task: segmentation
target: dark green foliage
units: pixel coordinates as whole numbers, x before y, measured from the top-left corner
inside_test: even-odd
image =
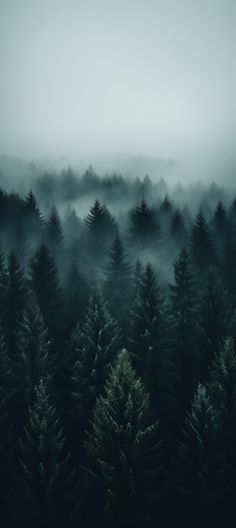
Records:
[[[236,484],[236,357],[234,347],[234,343],[232,338],[227,338],[222,345],[218,353],[215,357],[210,373],[209,382],[207,385],[207,390],[213,405],[219,414],[222,421],[223,430],[224,452],[224,475],[227,486],[227,490],[230,495],[234,495]]]
[[[173,390],[173,366],[171,356],[172,349],[171,336],[172,327],[173,323],[165,302],[161,296],[154,271],[151,265],[147,264],[143,273],[140,290],[131,313],[130,327],[129,346],[133,363],[137,372],[142,378],[151,394],[153,406],[158,407],[164,411],[166,405]]]
[[[222,245],[230,234],[229,229],[229,224],[226,210],[221,200],[220,200],[217,205],[214,211],[212,221],[212,225],[214,238],[220,248]]]
[[[102,392],[104,383],[112,363],[116,358],[119,344],[119,330],[116,323],[111,317],[109,313],[99,290],[94,290],[91,295],[89,301],[85,321],[80,332],[77,335],[76,341],[73,335],[73,345],[77,359],[74,365],[72,379],[72,388],[75,413],[78,420],[83,427],[91,416],[92,409],[97,396]]]
[[[212,272],[207,274],[200,296],[196,314],[196,326],[195,330],[196,334],[196,343],[201,357],[202,369],[202,377],[206,378],[208,366],[211,364],[215,354],[218,351],[223,339],[227,336],[230,319],[230,307],[228,303],[228,299],[225,291],[221,283]]]
[[[33,247],[35,246],[35,243],[39,242],[39,238],[42,233],[43,221],[38,204],[37,199],[31,189],[24,199],[23,211],[22,218],[24,227],[26,230],[29,237],[30,235],[30,242]],[[36,241],[35,240],[36,237]]]
[[[236,283],[236,275],[235,271],[236,267],[236,245],[232,240],[228,240],[225,245],[220,266],[220,274],[222,282],[230,297],[230,301],[235,305]]]
[[[139,526],[143,520],[148,521],[151,512],[157,505],[163,491],[162,456],[162,444],[158,432],[158,423],[151,424],[149,405],[149,397],[131,366],[127,352],[123,351],[119,355],[118,359],[109,376],[105,388],[105,395],[97,400],[90,429],[85,439],[85,460],[83,482],[84,508],[88,519],[92,515],[95,522],[104,525],[108,520],[115,526]],[[93,511],[87,511],[92,499]]]
[[[105,270],[105,274],[104,293],[109,303],[109,307],[113,317],[117,320],[122,328],[124,328],[127,316],[127,310],[130,302],[131,290],[131,267],[127,259],[123,244],[119,236],[117,236],[114,241],[111,248],[109,261]]]
[[[57,268],[54,260],[51,256],[46,245],[45,244],[41,244],[36,251],[30,262],[30,286],[36,297],[45,323],[49,331],[49,334],[54,337],[57,335],[61,336],[62,330],[61,324],[62,320],[62,303]]]
[[[193,261],[197,271],[201,273],[205,271],[208,267],[214,263],[215,255],[215,251],[214,247],[213,242],[209,228],[205,218],[201,210],[200,210],[193,224],[191,234],[191,253]]]
[[[47,222],[45,226],[45,240],[51,252],[56,257],[58,253],[62,246],[64,238],[61,222],[61,221],[56,208],[54,207],[53,207]]]
[[[213,407],[204,387],[200,384],[193,400],[191,411],[187,414],[181,437],[178,446],[176,469],[177,486],[179,497],[185,503],[184,514],[191,519],[193,512],[197,519],[206,520],[208,515],[213,514],[217,504],[221,500],[224,490],[221,486],[220,476],[221,466],[221,450],[222,428],[221,421],[217,410]]]
[[[82,275],[77,264],[74,259],[67,273],[66,278],[64,292],[66,317],[67,321],[68,333],[74,330],[78,322],[82,320],[84,317],[88,299],[89,292],[89,288],[86,277]]]
[[[6,279],[3,298],[4,300],[2,325],[5,337],[7,350],[11,357],[13,357],[16,351],[16,344],[18,328],[22,317],[22,313],[26,302],[26,286],[24,276],[17,256],[14,251],[11,251],[8,260],[6,275]]]
[[[31,301],[27,306],[23,314],[22,320],[19,326],[18,335],[18,344],[16,353],[13,364],[13,370],[18,398],[18,412],[17,421],[19,424],[19,430],[24,425],[29,406],[33,404],[35,393],[34,389],[39,383],[42,376],[47,377],[48,381],[52,375],[52,361],[49,357],[49,341],[43,320],[36,302]]]
[[[171,220],[170,230],[170,234],[173,240],[178,241],[178,243],[179,243],[183,242],[185,237],[186,237],[186,232],[184,219],[182,214],[180,210],[177,208],[174,213]]]
[[[194,278],[191,268],[189,256],[185,248],[180,253],[178,258],[174,263],[174,283],[169,285],[170,291],[171,308],[175,323],[175,362],[179,378],[179,395],[182,405],[185,405],[192,397],[196,364],[196,350],[194,344],[194,332],[195,316],[194,303],[196,294]]]
[[[2,332],[0,330],[0,472],[1,476],[0,483],[0,504],[2,508],[5,500],[6,502],[13,485],[12,478],[12,466],[14,455],[14,448],[16,447],[15,428],[15,411],[16,397],[9,356],[6,349]]]
[[[55,526],[68,528],[76,525],[75,511],[78,504],[76,497],[75,472],[71,470],[70,455],[66,453],[65,444],[65,438],[56,413],[55,409],[50,402],[45,383],[42,379],[35,391],[34,402],[29,413],[29,422],[25,429],[25,435],[20,440],[19,458],[20,464],[19,472],[20,482],[20,491],[24,498],[26,523],[28,515],[34,510],[36,524],[41,518],[42,526],[48,527]]]
[[[142,249],[143,248],[147,247],[154,242],[156,238],[160,235],[160,229],[157,223],[152,209],[148,205],[146,201],[143,198],[132,210],[130,216],[130,222],[129,233],[131,242],[135,244],[141,244]]]
[[[88,214],[85,221],[86,234],[88,247],[91,254],[96,256],[96,260],[98,258],[104,257],[104,253],[107,251],[108,247],[115,235],[117,230],[116,222],[109,211],[107,207],[98,200],[95,201]]]

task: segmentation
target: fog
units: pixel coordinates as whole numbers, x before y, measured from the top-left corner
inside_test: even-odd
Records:
[[[0,153],[39,160],[46,157],[62,164],[86,165],[91,162],[100,170],[112,170],[118,168],[127,172],[133,160],[142,159],[141,167],[144,174],[148,171],[152,162],[159,164],[160,159],[176,160],[177,179],[191,179],[212,177],[216,166],[218,173],[216,179],[231,171],[234,165],[235,105],[233,90],[235,83],[235,34],[236,6],[234,0],[121,0],[117,2],[109,0],[76,0],[0,0]]]

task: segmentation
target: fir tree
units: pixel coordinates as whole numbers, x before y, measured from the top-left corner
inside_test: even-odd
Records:
[[[117,230],[116,222],[106,206],[98,200],[95,201],[88,214],[85,220],[85,225],[87,238],[87,242],[89,250],[92,255],[96,255],[96,258],[102,258],[108,247],[115,235]]]
[[[42,233],[43,221],[37,200],[31,189],[26,196],[24,200],[23,211],[23,223],[25,228],[27,232],[30,237],[30,242],[33,248],[38,241]]]
[[[151,265],[147,264],[144,271],[140,291],[137,297],[131,314],[129,340],[129,346],[134,365],[137,372],[144,380],[148,389],[151,394],[153,403],[158,406],[160,411],[164,402],[168,402],[173,391],[173,366],[171,358],[172,346],[170,338],[172,327],[172,320],[168,312],[165,301],[161,296],[154,271]],[[160,400],[163,400],[161,405]]]
[[[124,328],[127,315],[127,311],[130,299],[131,287],[130,283],[131,281],[131,268],[126,256],[125,250],[122,242],[119,236],[117,236],[114,241],[111,248],[109,261],[105,270],[106,279],[105,280],[104,289],[105,295],[108,300],[110,310],[115,319],[119,322],[121,328]]]
[[[189,256],[185,248],[183,248],[180,253],[178,258],[174,263],[174,283],[169,285],[170,293],[171,307],[175,322],[176,350],[176,364],[179,375],[179,382],[180,398],[183,406],[192,398],[193,384],[193,379],[195,374],[196,360],[194,346],[194,327],[195,319],[194,315],[195,285],[193,274],[191,268]]]
[[[197,271],[201,273],[205,271],[208,267],[214,263],[215,256],[215,252],[213,243],[210,231],[207,223],[205,218],[200,210],[193,224],[191,234],[191,250],[193,262],[196,267]]]
[[[199,386],[193,400],[191,411],[187,413],[180,441],[178,443],[176,472],[178,492],[184,503],[184,512],[188,519],[192,519],[193,512],[199,521],[207,521],[215,512],[217,502],[221,499],[223,492],[219,476],[221,469],[221,443],[222,427],[219,415],[213,407],[207,394],[204,386],[200,385]]]
[[[64,238],[61,222],[61,221],[56,208],[54,207],[53,207],[50,215],[45,227],[45,239],[47,244],[50,249],[51,252],[54,256],[58,256],[59,251],[61,250]]]
[[[0,504],[3,509],[4,500],[7,501],[13,485],[12,472],[13,467],[14,451],[16,446],[15,433],[15,401],[16,401],[14,385],[11,368],[10,359],[7,352],[2,332],[0,330],[0,471],[1,475],[0,486]]]
[[[204,380],[207,373],[207,369],[211,364],[214,356],[218,351],[223,339],[227,336],[230,319],[230,309],[226,293],[221,283],[212,272],[209,272],[205,280],[200,296],[196,312],[196,343],[198,347],[202,365],[202,375]]]
[[[91,511],[87,511],[91,500],[93,505],[92,518],[103,525],[108,520],[112,522],[112,526],[139,526],[144,519],[148,521],[152,509],[161,496],[163,489],[162,454],[162,443],[159,438],[157,422],[152,424],[150,417],[149,398],[142,384],[132,368],[126,351],[122,351],[108,378],[105,388],[105,395],[98,398],[95,406],[91,427],[86,437],[85,444],[85,457],[83,486],[85,509],[87,516],[91,516]]]
[[[133,272],[133,298],[136,298],[139,293],[141,287],[144,269],[144,268],[140,260],[138,258],[135,263],[134,269]]]
[[[185,224],[183,216],[179,209],[177,208],[174,213],[171,220],[170,230],[170,234],[173,240],[177,242],[178,243],[183,242],[186,235]]]
[[[145,248],[155,241],[155,237],[159,238],[158,237],[159,233],[159,226],[158,226],[152,209],[148,205],[146,201],[143,199],[131,210],[130,219],[130,225],[129,232],[130,238],[133,243],[141,244],[141,247]]]
[[[49,341],[42,317],[40,313],[38,305],[35,301],[31,301],[25,309],[21,323],[19,327],[17,346],[17,352],[15,356],[13,364],[14,368],[13,371],[16,382],[16,388],[18,395],[18,415],[17,420],[19,423],[19,429],[24,424],[27,416],[29,406],[33,405],[33,400],[35,393],[34,389],[39,383],[42,376],[49,378],[52,373],[52,363],[49,359]]]
[[[81,427],[87,425],[88,420],[91,416],[92,409],[97,396],[102,392],[104,383],[111,364],[115,360],[118,349],[119,337],[119,331],[116,323],[111,317],[107,309],[107,305],[104,301],[99,290],[94,290],[89,300],[86,318],[81,330],[77,335],[77,339],[73,341],[73,345],[76,349],[75,353],[77,357],[73,370],[72,382],[73,386],[72,388],[75,413],[79,420]]]
[[[6,282],[4,296],[3,319],[3,330],[5,335],[7,350],[11,357],[13,357],[16,351],[16,341],[18,328],[26,301],[26,288],[24,276],[18,259],[14,251],[11,251],[8,259],[8,263],[6,273]]]
[[[235,307],[236,285],[236,276],[235,272],[236,266],[236,245],[232,240],[228,240],[225,245],[222,258],[220,265],[220,275],[225,289],[226,289],[232,303]]]
[[[60,336],[62,333],[62,303],[57,268],[54,260],[51,256],[45,244],[41,244],[36,251],[30,262],[30,286],[36,297],[46,326],[53,337]]]
[[[65,285],[65,308],[67,320],[68,332],[69,333],[74,330],[78,322],[82,320],[84,317],[88,299],[89,287],[86,278],[82,275],[76,262],[72,260],[72,262],[66,276]]]
[[[234,347],[234,343],[232,338],[226,338],[214,360],[210,372],[209,381],[207,385],[207,390],[213,405],[219,414],[222,421],[223,430],[224,464],[223,473],[221,478],[224,479],[227,486],[227,498],[234,496],[236,484],[236,357]]]
[[[67,527],[77,525],[76,513],[75,511],[77,504],[76,497],[75,472],[71,470],[70,463],[70,455],[65,453],[65,440],[64,435],[54,408],[50,402],[45,383],[42,379],[35,391],[35,395],[34,402],[30,410],[29,422],[25,429],[25,435],[20,441],[19,459],[20,461],[20,488],[23,493],[26,506],[26,520],[27,518],[27,512],[31,513],[33,507],[37,516],[36,522],[40,517],[43,526],[52,527],[50,526]]]

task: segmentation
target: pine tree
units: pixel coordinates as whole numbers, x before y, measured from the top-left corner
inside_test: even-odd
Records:
[[[219,249],[221,249],[228,236],[230,235],[228,218],[227,217],[227,213],[225,208],[221,200],[220,200],[217,205],[215,209],[213,214],[212,223],[213,235],[216,243]]]
[[[33,399],[35,395],[34,389],[39,383],[42,376],[47,377],[49,381],[52,371],[52,362],[49,357],[49,342],[46,329],[38,306],[35,301],[31,301],[27,306],[23,314],[23,317],[19,327],[17,345],[17,350],[13,364],[13,371],[16,382],[16,389],[18,396],[18,414],[17,419],[20,429],[25,422],[27,415],[29,406],[33,405]]]
[[[0,485],[0,503],[2,508],[5,499],[6,501],[12,489],[12,467],[14,450],[16,446],[15,435],[15,392],[9,356],[6,349],[3,335],[0,330],[0,472],[1,476]]]
[[[76,513],[75,509],[77,505],[76,496],[75,473],[70,466],[70,454],[66,454],[65,445],[65,438],[57,416],[55,409],[50,402],[45,383],[42,379],[35,391],[35,395],[34,402],[30,410],[29,422],[25,429],[25,433],[24,438],[20,439],[20,445],[19,454],[20,466],[19,470],[20,478],[20,488],[23,493],[26,507],[25,516],[27,520],[27,513],[31,514],[33,508],[37,516],[36,523],[40,518],[43,526],[68,527],[77,525]]]
[[[158,237],[160,233],[159,226],[158,226],[152,209],[148,205],[146,201],[143,198],[131,211],[130,218],[130,222],[129,233],[131,241],[135,244],[141,244],[142,248],[148,247],[152,243],[155,241],[155,237],[159,238]]]
[[[211,400],[212,404],[219,414],[222,421],[223,430],[224,462],[224,472],[222,476],[227,484],[228,488],[228,497],[234,495],[236,484],[236,357],[234,347],[234,342],[232,338],[226,338],[214,360],[210,372],[209,381],[207,385],[207,390]]]
[[[36,251],[30,262],[30,286],[36,297],[46,326],[53,337],[60,336],[62,333],[63,328],[62,323],[62,303],[57,268],[54,260],[49,253],[47,246],[45,244],[41,244]]]
[[[236,245],[232,240],[228,240],[225,245],[222,258],[220,265],[220,275],[225,289],[230,297],[230,300],[235,307],[236,303],[236,276],[235,272],[236,266]]]
[[[133,272],[133,298],[136,298],[139,292],[141,287],[144,268],[140,260],[138,258],[135,263],[134,269]]]
[[[85,225],[87,238],[87,242],[89,250],[91,254],[96,256],[96,259],[101,259],[104,255],[110,245],[112,240],[116,234],[117,230],[116,222],[106,206],[98,200],[95,201],[88,214],[85,220]]]
[[[227,336],[230,319],[230,308],[226,293],[221,283],[212,272],[209,272],[206,278],[201,291],[196,313],[196,337],[196,343],[198,347],[201,358],[203,380],[206,377],[208,368],[211,364],[214,356],[218,351],[223,339]]]
[[[24,227],[27,233],[30,238],[30,243],[32,248],[38,243],[42,233],[43,221],[37,200],[31,189],[25,197],[23,207],[23,216],[22,218]]]
[[[109,371],[111,364],[115,360],[118,349],[119,341],[119,330],[116,323],[111,317],[107,309],[107,305],[104,301],[99,290],[95,289],[91,294],[88,305],[86,318],[81,330],[77,335],[77,339],[73,344],[77,358],[73,369],[72,382],[72,394],[74,405],[74,412],[79,421],[82,428],[87,424],[88,420],[91,416],[93,406],[98,395],[102,392],[105,380]]]
[[[193,224],[191,234],[191,251],[193,262],[198,272],[202,273],[211,265],[214,263],[215,255],[215,251],[210,231],[207,223],[205,218],[200,210]]]
[[[172,330],[172,320],[168,312],[165,301],[161,296],[154,271],[151,265],[148,263],[145,268],[143,275],[140,291],[137,297],[131,314],[129,340],[129,347],[133,361],[137,374],[141,376],[151,394],[152,402],[159,407],[159,413],[161,410],[165,401],[164,409],[170,402],[170,398],[173,391],[173,366],[171,358],[172,346],[170,338]]]
[[[195,362],[196,360],[194,346],[194,327],[195,319],[194,315],[195,287],[194,277],[191,268],[189,256],[185,248],[183,248],[180,253],[178,258],[174,263],[174,283],[169,285],[170,291],[171,308],[175,323],[175,329],[176,343],[175,347],[176,351],[175,360],[179,377],[179,395],[183,406],[192,398],[194,372]]]
[[[105,270],[106,280],[105,278],[104,291],[105,295],[108,300],[111,313],[114,318],[118,321],[120,326],[124,329],[127,316],[127,310],[130,302],[131,286],[131,268],[126,256],[125,250],[122,242],[119,236],[117,236],[112,245],[110,252],[110,258]]]
[[[4,296],[4,303],[2,319],[3,329],[5,337],[7,350],[12,358],[16,352],[16,341],[18,328],[26,301],[26,288],[24,276],[18,259],[14,251],[10,251],[6,273],[6,280]]]
[[[139,526],[144,520],[148,521],[152,510],[160,500],[163,489],[162,450],[162,442],[159,438],[158,423],[152,423],[150,418],[149,397],[131,366],[127,352],[123,351],[119,354],[117,362],[110,373],[105,388],[105,395],[98,398],[94,409],[93,418],[90,429],[86,436],[85,445],[85,457],[83,486],[85,509],[87,517],[92,515],[94,522],[104,525],[108,521],[114,526]],[[91,501],[94,507],[92,513],[90,507]]]
[[[53,207],[45,227],[45,239],[47,244],[50,249],[51,253],[56,257],[57,257],[60,250],[61,250],[64,238],[61,221],[57,211],[56,207]]]
[[[217,412],[213,407],[209,397],[204,386],[200,385],[199,386],[193,400],[191,411],[187,413],[180,441],[178,443],[176,470],[176,478],[179,497],[184,501],[184,513],[190,522],[194,511],[195,519],[207,522],[215,512],[217,503],[221,498],[224,490],[221,487],[220,477],[221,465],[221,445],[222,427],[220,418]]]
[[[183,242],[185,237],[186,237],[186,232],[184,219],[182,214],[178,208],[177,208],[174,213],[171,220],[170,231],[171,236],[173,240],[179,243]]]
[[[65,290],[64,294],[65,298],[65,308],[67,320],[68,333],[74,330],[78,322],[84,318],[86,305],[87,305],[89,289],[86,278],[82,275],[76,262],[77,261],[72,261],[66,276],[65,285]]]

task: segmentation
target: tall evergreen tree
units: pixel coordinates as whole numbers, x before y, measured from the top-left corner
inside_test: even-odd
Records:
[[[226,338],[214,360],[210,372],[209,381],[207,385],[207,390],[214,407],[218,412],[222,421],[223,431],[224,465],[222,477],[225,481],[227,488],[227,499],[234,497],[236,486],[236,357],[234,347],[234,343],[232,338]]]
[[[47,222],[45,226],[45,239],[47,244],[50,249],[51,253],[56,257],[57,257],[60,250],[61,250],[64,238],[62,226],[60,218],[58,213],[56,207],[53,207]]]
[[[197,271],[201,273],[205,271],[208,267],[214,263],[215,255],[215,251],[210,231],[206,220],[201,210],[200,210],[193,224],[191,234],[191,251],[193,262],[196,267]]]
[[[104,291],[105,295],[108,300],[110,310],[115,319],[119,322],[120,325],[124,330],[127,317],[127,310],[130,302],[131,286],[131,267],[127,259],[123,244],[119,236],[117,236],[112,245],[110,252],[110,258],[106,268],[105,269],[105,276]]]
[[[129,233],[131,241],[135,244],[141,244],[142,248],[148,247],[152,243],[156,240],[154,239],[159,237],[160,231],[159,227],[155,219],[154,213],[152,209],[147,204],[146,200],[142,199],[131,211],[130,218],[130,222]]]
[[[41,215],[38,203],[36,197],[31,189],[25,197],[23,208],[23,224],[25,229],[27,233],[30,237],[30,243],[33,248],[35,247],[35,244],[39,243],[40,238],[42,233],[43,223],[43,219]]]
[[[221,461],[221,441],[222,429],[220,417],[217,412],[213,407],[207,394],[204,386],[200,385],[199,386],[193,400],[191,411],[187,414],[181,437],[178,445],[176,471],[178,493],[184,504],[184,513],[189,521],[194,517],[203,522],[213,521],[217,503],[221,499],[223,492],[220,481]]]
[[[227,336],[229,324],[230,324],[230,308],[226,293],[220,281],[215,277],[214,273],[209,272],[206,278],[201,292],[196,312],[196,324],[195,328],[196,334],[196,344],[201,355],[202,373],[203,379],[206,377],[208,368],[211,364],[214,356],[218,351],[223,339]]]
[[[2,333],[0,330],[0,472],[1,476],[0,483],[0,499],[1,511],[4,507],[4,503],[9,497],[13,483],[12,469],[14,456],[13,455],[16,446],[15,433],[15,403],[16,399],[10,361],[5,345],[4,338]]]
[[[89,288],[86,278],[82,275],[78,266],[75,260],[73,260],[70,266],[66,275],[65,282],[64,294],[65,300],[65,308],[67,321],[68,333],[74,330],[78,322],[82,320],[84,317],[88,300]]]
[[[140,290],[131,313],[129,341],[129,347],[135,368],[137,372],[144,380],[148,389],[151,394],[153,403],[159,407],[159,412],[162,408],[161,399],[165,406],[170,404],[170,398],[173,391],[173,366],[171,357],[172,349],[170,338],[172,330],[172,319],[167,309],[165,301],[161,296],[154,271],[151,265],[147,264],[144,271]]]
[[[58,276],[57,268],[54,260],[51,256],[46,245],[45,244],[41,244],[36,251],[30,262],[30,286],[36,297],[45,323],[49,331],[49,334],[55,337],[61,336],[64,325],[62,325],[62,305],[61,294]]]
[[[85,224],[87,240],[88,247],[91,254],[97,256],[95,257],[99,259],[103,258],[107,250],[113,239],[116,234],[117,228],[116,222],[106,206],[99,201],[100,200],[95,200],[94,204],[92,205],[88,214],[85,220]]]
[[[158,423],[152,423],[150,418],[149,397],[140,381],[132,368],[126,351],[122,351],[108,378],[105,388],[105,395],[98,398],[95,407],[91,427],[86,437],[85,444],[85,455],[83,491],[86,515],[103,526],[110,522],[109,526],[122,526],[127,527],[143,525],[144,520],[148,522],[152,510],[160,497],[163,490],[162,455],[162,444],[158,432]],[[93,512],[90,507],[91,500],[93,505]]]
[[[35,393],[34,389],[39,383],[42,376],[49,378],[52,374],[52,362],[49,357],[49,342],[46,329],[38,306],[35,301],[31,301],[27,306],[23,314],[23,317],[19,327],[17,345],[17,350],[13,364],[13,371],[16,382],[16,389],[18,396],[18,413],[17,420],[20,430],[24,424],[27,416],[29,406],[33,404]]]
[[[174,283],[169,285],[170,293],[171,307],[175,322],[175,337],[176,335],[175,346],[176,351],[175,360],[177,369],[179,376],[179,386],[181,403],[185,406],[192,397],[193,388],[196,363],[196,352],[194,349],[194,327],[195,319],[194,315],[195,287],[194,277],[191,268],[189,255],[184,247],[180,253],[178,258],[174,263]]]
[[[235,243],[230,238],[226,243],[224,249],[220,266],[220,275],[224,286],[230,298],[231,303],[236,307],[236,276],[235,272],[236,266],[236,247]]]
[[[186,237],[186,232],[184,219],[182,214],[178,207],[177,209],[176,207],[175,213],[174,211],[171,221],[170,228],[170,234],[172,238],[172,240],[178,243],[179,243],[183,242]]]
[[[33,522],[37,523],[40,518],[42,526],[49,527],[53,526],[64,527],[77,526],[77,522],[75,509],[77,505],[76,496],[75,473],[70,466],[70,455],[66,453],[65,446],[65,438],[57,416],[55,409],[50,402],[45,383],[42,379],[35,391],[35,395],[34,402],[30,410],[29,422],[25,429],[25,435],[20,441],[19,459],[20,461],[20,488],[23,492],[26,507],[25,516],[27,523],[27,514],[32,515],[32,511],[36,512]]]
[[[212,221],[212,225],[214,238],[217,245],[221,249],[222,245],[230,234],[229,229],[229,224],[226,210],[221,200],[220,200],[217,205],[214,211]]]
[[[75,417],[82,428],[87,424],[88,420],[91,416],[93,406],[97,397],[102,391],[107,374],[112,363],[115,360],[118,349],[119,339],[119,331],[116,323],[111,317],[107,309],[107,305],[104,301],[99,290],[95,289],[92,293],[89,300],[86,318],[81,330],[77,335],[77,339],[73,341],[77,358],[73,369],[72,382],[72,387]]]
[[[14,251],[10,251],[6,273],[6,280],[4,296],[3,318],[2,322],[8,352],[12,358],[16,351],[16,343],[18,328],[26,301],[26,288],[24,276],[18,259]]]

